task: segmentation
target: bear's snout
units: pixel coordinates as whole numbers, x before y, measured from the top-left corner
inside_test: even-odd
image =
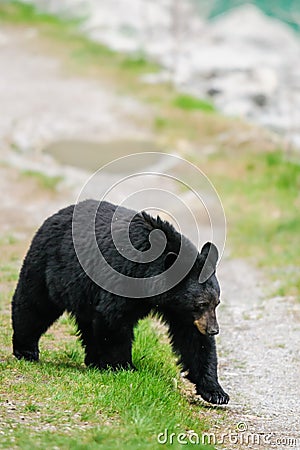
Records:
[[[207,310],[204,314],[195,320],[194,319],[194,324],[197,328],[201,334],[206,335],[211,335],[211,336],[215,335],[219,333],[219,327],[218,323],[216,319],[215,311],[211,312]]]

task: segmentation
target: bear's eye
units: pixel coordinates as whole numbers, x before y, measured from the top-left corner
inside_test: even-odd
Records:
[[[202,301],[204,302],[200,302],[199,301],[198,306],[203,307],[203,308],[208,306],[209,304],[209,302],[207,301]]]

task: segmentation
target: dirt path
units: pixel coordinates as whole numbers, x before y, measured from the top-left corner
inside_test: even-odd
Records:
[[[224,259],[221,263],[219,273],[223,289],[223,305],[220,311],[222,326],[222,333],[220,337],[222,361],[224,361],[222,376],[231,393],[231,402],[230,409],[236,418],[236,423],[245,423],[244,447],[247,433],[258,434],[262,448],[300,448],[300,387],[299,383],[300,363],[299,337],[300,333],[300,305],[291,298],[271,297],[268,293],[270,289],[261,273],[248,265],[245,261]],[[256,444],[248,448],[260,448]],[[241,440],[244,433],[239,433]]]
[[[245,433],[259,433],[261,448],[300,448],[300,394],[299,385],[300,363],[299,345],[300,323],[300,307],[290,298],[269,298],[266,282],[259,272],[242,261],[223,258],[219,271],[223,294],[223,302],[219,312],[221,334],[218,340],[220,355],[220,370],[222,383],[231,396],[231,402],[225,411],[225,416],[231,424],[229,430],[234,433],[239,422],[247,429],[243,436],[241,427],[238,435],[242,442],[230,442],[229,436],[224,438],[223,448],[258,448],[258,444],[245,442]],[[39,168],[47,163],[54,171],[60,169],[51,161],[35,153],[40,147],[54,140],[70,138],[102,140],[128,137],[137,139],[150,136],[149,130],[136,126],[134,118],[143,114],[147,117],[147,109],[131,99],[121,98],[97,82],[76,78],[66,78],[61,74],[59,62],[30,50],[30,44],[36,37],[35,30],[26,30],[22,33],[7,28],[0,30],[0,92],[1,104],[0,127],[0,149],[2,161],[21,165],[26,162],[30,165],[37,164]],[[62,190],[56,194],[37,190],[35,184],[29,180],[20,180],[18,170],[4,165],[0,169],[0,191],[10,193],[1,204],[0,232],[5,233],[23,229],[23,237],[27,240],[31,229],[38,225],[45,217],[62,205],[75,200],[73,190]],[[298,438],[298,447],[285,440],[274,446],[275,438]],[[223,425],[216,424],[216,436],[225,431]],[[9,144],[17,147],[18,152],[8,151]],[[138,183],[137,188],[144,184]]]

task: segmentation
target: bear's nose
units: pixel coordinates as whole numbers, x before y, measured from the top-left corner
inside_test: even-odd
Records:
[[[219,328],[212,328],[214,329],[207,330],[207,334],[210,335],[217,335],[219,332]]]

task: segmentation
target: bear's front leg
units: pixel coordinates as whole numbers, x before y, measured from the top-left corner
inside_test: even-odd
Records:
[[[108,336],[97,342],[98,350],[97,357],[89,360],[88,352],[85,360],[86,364],[90,366],[96,367],[99,369],[107,369],[118,370],[122,369],[131,370],[135,370],[135,367],[132,362],[131,349],[131,343],[129,339],[122,336],[122,339],[120,341],[115,339]]]
[[[227,404],[229,401],[229,395],[223,390],[218,381],[217,368],[217,359],[215,339],[213,336],[200,335],[200,332],[198,338],[199,342],[196,346],[198,359],[197,357],[193,366],[193,362],[190,370],[193,375],[196,371],[196,382],[195,380],[197,394],[201,395],[202,398],[207,401],[214,404]],[[201,368],[197,375],[197,364],[199,364]]]
[[[215,340],[213,336],[203,335],[197,329],[192,326],[184,326],[178,322],[170,325],[170,333],[174,350],[179,353],[184,370],[188,372],[188,379],[195,384],[197,393],[205,400],[214,404],[226,404],[230,401],[228,394],[224,392],[218,381],[217,368],[217,360]]]
[[[133,327],[129,326],[125,326],[118,328],[112,328],[106,323],[100,315],[95,318],[93,325],[93,341],[90,341],[86,347],[86,356],[85,361],[86,365],[96,367],[100,369],[107,369],[109,368],[114,370],[123,369],[135,369],[132,360]]]

